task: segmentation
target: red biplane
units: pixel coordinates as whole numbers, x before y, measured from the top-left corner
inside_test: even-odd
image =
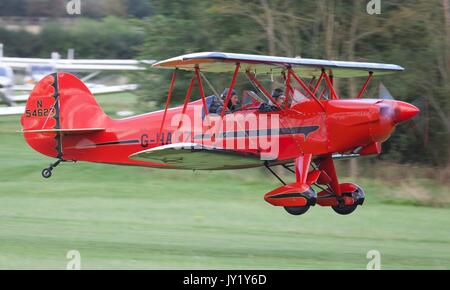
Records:
[[[58,160],[42,171],[43,178],[51,177],[53,168],[63,161],[82,161],[172,169],[211,170],[236,169],[264,166],[278,178],[284,185],[265,194],[265,200],[270,204],[284,207],[289,214],[300,215],[316,204],[330,206],[339,214],[349,214],[365,201],[364,189],[353,183],[339,183],[334,164],[334,159],[379,154],[382,142],[389,138],[396,125],[415,116],[419,110],[413,105],[399,101],[384,99],[362,99],[373,76],[402,71],[402,67],[390,64],[336,61],[211,52],[184,55],[155,63],[152,67],[174,69],[164,110],[149,113],[117,120],[111,118],[104,113],[87,87],[73,75],[61,72],[49,75],[39,82],[31,93],[21,120],[25,140],[34,150]],[[212,100],[221,99],[216,96],[206,97],[203,82],[209,83],[203,73],[232,73],[231,83],[222,100],[222,110],[210,112]],[[179,69],[193,73],[183,106],[169,108],[176,77]],[[333,86],[333,78],[368,77],[358,94],[342,100]],[[235,87],[236,78],[241,71],[256,90],[243,93],[240,107],[233,110],[228,109]],[[278,77],[283,82],[285,99],[283,103],[277,102],[257,77],[269,75]],[[295,182],[287,184],[272,170],[273,166],[281,166],[295,174]],[[199,99],[190,101],[194,85],[198,88]]]

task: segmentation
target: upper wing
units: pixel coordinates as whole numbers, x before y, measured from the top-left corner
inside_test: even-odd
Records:
[[[234,151],[212,148],[193,143],[178,143],[176,144],[169,144],[138,152],[129,156],[130,159],[152,162],[152,163],[165,164],[170,167],[163,167],[165,168],[199,170],[210,170],[233,169],[256,167],[264,165],[263,161],[260,160],[259,156],[245,154],[240,154]]]
[[[185,70],[194,70],[197,65],[202,71],[209,72],[233,72],[235,68],[235,63],[240,63],[243,70],[249,70],[258,73],[272,73],[280,72],[290,66],[294,70],[302,77],[320,76],[322,69],[332,69],[334,77],[344,78],[351,77],[367,76],[369,71],[375,72],[377,74],[386,74],[405,70],[400,66],[391,64],[360,62],[340,61],[300,58],[294,58],[271,56],[229,53],[215,52],[202,52],[183,55],[155,63],[152,67],[161,68],[177,68]]]

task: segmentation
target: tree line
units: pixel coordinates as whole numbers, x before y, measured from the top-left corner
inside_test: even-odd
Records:
[[[405,67],[405,72],[379,78],[396,99],[407,101],[417,105],[422,111],[416,121],[399,127],[394,135],[383,147],[385,154],[380,158],[387,158],[401,162],[417,162],[450,168],[450,15],[449,0],[417,0],[413,1],[397,0],[381,0],[381,14],[368,15],[366,6],[369,1],[353,0],[213,0],[209,1],[195,0],[166,1],[162,0],[113,0],[109,9],[119,2],[116,14],[122,18],[82,15],[91,19],[80,18],[69,27],[59,27],[57,22],[46,26],[40,35],[31,35],[24,32],[11,32],[0,28],[0,41],[6,44],[6,53],[21,56],[48,56],[51,51],[75,47],[79,57],[163,59],[186,53],[202,51],[222,51],[286,56],[394,63]],[[142,103],[153,101],[161,105],[165,100],[170,79],[170,72],[150,71],[137,77],[144,84]],[[341,97],[355,96],[364,79],[343,79],[337,81],[336,86]],[[181,73],[175,89],[175,101],[180,101],[184,96],[189,76]],[[213,76],[211,82],[219,88],[226,85],[230,75]],[[375,82],[366,95],[377,97]],[[130,11],[132,7],[142,7],[140,16]],[[245,79],[237,83],[244,85]]]

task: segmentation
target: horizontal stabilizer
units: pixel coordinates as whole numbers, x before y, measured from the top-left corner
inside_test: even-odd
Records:
[[[77,135],[81,134],[97,132],[106,130],[103,128],[78,128],[76,129],[51,129],[31,130],[23,130],[20,132],[25,133],[59,133],[67,135]]]
[[[234,151],[209,147],[204,146],[200,144],[190,143],[177,143],[175,144],[169,144],[138,152],[129,156],[130,159],[150,162],[154,163],[165,164],[174,169],[205,170],[235,169],[257,167],[261,166],[265,163],[258,156],[254,155],[238,153]]]

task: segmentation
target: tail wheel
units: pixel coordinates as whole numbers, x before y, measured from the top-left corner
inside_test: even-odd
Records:
[[[358,186],[357,187],[356,191],[343,193],[344,196],[348,196],[353,198],[354,202],[352,205],[350,205],[340,204],[336,206],[332,206],[333,210],[337,213],[341,215],[348,215],[352,213],[357,207],[358,205],[362,205],[365,199],[365,194],[362,188]]]
[[[305,213],[309,210],[310,206],[311,205],[308,205],[304,206],[285,206],[284,208],[289,214],[294,215],[301,215]]]
[[[62,159],[58,159],[57,161],[51,164],[50,165],[48,168],[44,168],[41,173],[43,178],[50,178],[52,175],[52,170],[56,167],[63,161]]]
[[[52,170],[48,168],[44,169],[42,171],[42,177],[46,178],[50,178],[52,175]]]

